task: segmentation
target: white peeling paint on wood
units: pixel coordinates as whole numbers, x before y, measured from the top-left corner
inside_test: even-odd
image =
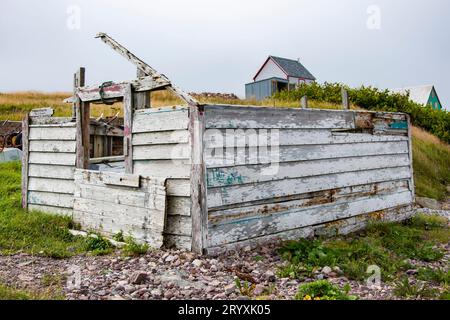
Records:
[[[264,199],[269,199],[291,195],[324,190],[347,187],[354,185],[359,185],[399,179],[406,179],[410,178],[410,172],[409,167],[400,167],[398,168],[391,168],[366,171],[344,173],[293,179],[288,179],[238,186],[213,188],[209,188],[207,197],[208,201],[208,207],[212,208],[225,205],[236,204]]]
[[[34,177],[49,178],[60,179],[73,180],[75,167],[69,166],[47,165],[33,164],[29,164],[29,177]]]
[[[207,183],[208,187],[218,187],[269,181],[313,176],[356,171],[360,171],[386,168],[407,166],[409,162],[408,154],[401,154],[399,155],[390,155],[374,156],[358,157],[343,159],[328,159],[293,162],[285,162],[277,164],[257,165],[239,166],[220,168],[211,168],[207,169]]]
[[[392,194],[408,191],[408,180],[401,180],[397,181],[393,181],[377,183],[360,186],[355,186],[333,190],[327,190],[320,192],[310,193],[299,195],[296,200],[292,200],[292,197],[288,197],[283,201],[279,201],[275,203],[269,202],[252,205],[245,205],[229,209],[214,210],[209,212],[209,219],[211,226],[224,221],[232,222],[231,221],[249,217],[269,215],[275,214],[287,211],[296,210],[309,207],[321,206],[334,203],[334,204],[352,201],[360,199],[366,199],[375,195]]]
[[[168,109],[147,111],[148,109],[144,109],[143,112],[135,112],[133,120],[133,133],[151,132],[180,130],[187,129],[189,121],[187,109]]]
[[[149,132],[133,134],[133,146],[146,145],[174,144],[183,144],[189,142],[189,131],[185,130],[176,130],[172,131]]]
[[[43,152],[64,153],[76,153],[76,141],[56,141],[57,137],[53,137],[56,139],[54,141],[48,140],[34,140],[30,141],[29,148],[30,152]]]
[[[142,160],[140,161],[134,161],[134,173],[144,176],[164,177],[169,178],[190,179],[190,160]]]
[[[335,132],[329,129],[246,129],[209,129],[205,135],[205,148],[219,148],[224,147],[224,143],[228,137],[232,138],[236,147],[250,147],[271,145],[282,146],[316,145],[333,144],[365,143],[376,142],[403,141],[408,141],[408,136],[392,135],[374,135],[367,133],[357,133]],[[259,141],[262,134],[267,134],[267,140]]]
[[[34,152],[30,152],[29,159],[29,164],[39,164],[58,165],[75,166],[76,157],[76,153],[48,153]]]
[[[209,232],[210,246],[216,246],[265,235],[272,234],[303,227],[351,217],[358,215],[410,204],[412,199],[411,191],[387,195],[380,195],[367,199],[338,204],[320,206],[312,208],[285,212],[274,215],[256,217],[220,224],[209,228]]]
[[[46,178],[41,178],[29,177],[29,191],[40,191],[56,193],[60,193],[71,194],[73,195],[75,187],[73,180],[50,179]]]
[[[176,215],[189,216],[191,215],[190,208],[191,203],[191,199],[190,197],[186,197],[168,196],[167,201],[167,214],[170,215]]]
[[[190,144],[170,144],[168,145],[157,145],[135,146],[133,148],[133,160],[158,160],[162,159],[181,160],[185,159],[186,160],[190,159]]]
[[[49,126],[51,125],[43,126],[30,126],[30,140],[70,140],[74,141],[76,137],[76,128],[71,123],[70,126],[66,125],[59,125]]]
[[[166,222],[166,178],[140,178],[136,186],[134,175],[92,171],[76,169],[75,174],[75,180],[77,188],[75,193],[74,210],[74,218],[84,226],[94,228],[99,231],[111,234],[121,230],[139,240],[148,242],[151,246],[159,248],[163,245],[163,234]]]
[[[331,110],[321,110],[303,109],[281,108],[277,109],[261,107],[217,106],[206,105],[205,108],[205,128],[219,128],[223,129],[234,128],[244,129],[253,128],[262,128],[269,129],[273,128],[286,129],[292,129],[296,128],[311,129],[317,128],[322,129],[328,128],[351,129],[355,129],[354,117],[352,112],[338,112]]]
[[[190,180],[188,179],[168,179],[166,185],[167,191],[166,191],[169,196],[180,196],[189,197],[190,195]]]
[[[251,164],[275,163],[282,162],[327,159],[354,157],[394,154],[406,154],[409,152],[408,141],[400,141],[398,142],[382,142],[366,143],[344,144],[318,145],[286,146],[281,146],[274,150],[263,151],[261,150],[251,150],[248,148],[225,150],[221,148],[209,149],[205,149],[205,161],[208,168],[231,166]]]
[[[73,208],[73,203],[74,199],[73,194],[63,194],[47,192],[35,191],[28,191],[28,204],[34,204],[47,206],[67,208]]]

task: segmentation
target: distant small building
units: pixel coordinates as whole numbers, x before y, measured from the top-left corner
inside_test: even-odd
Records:
[[[277,92],[285,90],[291,90],[301,83],[310,83],[315,81],[317,79],[297,60],[295,60],[272,56],[269,56],[253,78],[254,82],[246,84],[246,99],[251,99],[262,100]]]
[[[407,95],[409,91],[410,100],[416,103],[423,105],[430,105],[433,109],[440,110],[442,109],[442,105],[435,89],[434,85],[425,85],[423,86],[409,87],[394,89],[391,90],[391,92],[396,93]]]

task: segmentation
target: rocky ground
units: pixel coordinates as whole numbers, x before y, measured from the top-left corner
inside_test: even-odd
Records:
[[[257,298],[274,299],[292,299],[300,283],[299,281],[275,276],[277,269],[283,262],[277,252],[276,244],[254,249],[247,248],[239,252],[230,252],[219,257],[200,257],[191,253],[178,250],[155,250],[136,258],[124,257],[118,252],[108,256],[78,256],[68,259],[59,260],[20,253],[10,256],[0,256],[0,281],[9,286],[25,288],[35,291],[52,291],[67,299],[99,299],[103,300],[112,299],[120,300],[125,299],[253,299]],[[305,280],[327,279],[331,282],[342,285],[349,283],[352,289],[350,294],[355,294],[361,299],[395,299],[391,285],[383,284],[378,288],[372,288],[363,283],[348,280],[340,274],[339,268],[331,266],[316,273],[315,278]],[[447,254],[443,260],[427,265],[433,268],[449,267],[450,247],[448,243],[445,247]],[[235,278],[239,278],[241,283],[248,281],[256,284],[249,297],[245,288],[239,289],[236,285]],[[440,214],[449,216],[450,212],[443,210]],[[413,265],[421,266],[418,262],[411,261]],[[408,274],[414,274],[416,270],[409,270]],[[425,210],[431,214],[437,211]]]

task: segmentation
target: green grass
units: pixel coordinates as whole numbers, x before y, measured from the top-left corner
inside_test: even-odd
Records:
[[[448,196],[447,188],[450,184],[450,146],[442,142],[432,135],[422,130],[415,128],[413,132],[413,164],[416,192],[418,196],[422,196],[440,200],[444,200]]]
[[[50,292],[35,292],[28,290],[21,289],[15,288],[0,284],[0,300],[62,300],[63,298],[61,295]]]
[[[307,240],[291,241],[286,243],[280,250],[282,257],[287,261],[287,265],[279,268],[278,273],[280,277],[302,278],[313,276],[315,271],[327,266],[333,267],[338,265],[348,278],[361,281],[368,277],[367,268],[371,265],[376,265],[381,268],[383,281],[393,281],[397,276],[411,267],[405,260],[414,259],[430,262],[440,260],[443,256],[443,251],[435,246],[441,243],[448,243],[450,239],[450,233],[445,219],[437,217],[429,217],[420,215],[404,223],[371,223],[366,230],[357,235],[325,240]]]
[[[85,238],[78,236],[73,236],[68,230],[78,228],[71,218],[67,217],[46,214],[39,212],[27,212],[21,208],[21,178],[20,163],[14,162],[0,164],[0,253],[5,254],[13,254],[19,252],[23,252],[57,258],[63,258],[87,252],[102,253],[108,253],[107,249],[102,252],[99,248],[92,244],[92,238]]]

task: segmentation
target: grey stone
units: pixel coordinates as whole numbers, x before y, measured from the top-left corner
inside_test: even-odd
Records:
[[[224,288],[224,290],[225,294],[230,295],[228,294],[234,293],[236,289],[236,286],[233,282],[232,284],[226,285]]]
[[[192,265],[196,266],[194,267],[198,267],[202,266],[203,262],[201,260],[197,259],[195,259],[192,263]]]
[[[329,266],[325,266],[324,268],[323,266],[322,273],[323,273],[327,275],[331,273],[332,271],[332,270]]]
[[[416,203],[418,204],[422,207],[428,208],[436,210],[441,210],[442,206],[440,202],[434,199],[422,197],[416,197]]]
[[[256,285],[253,291],[253,293],[255,296],[259,296],[262,295],[265,289],[265,286],[261,284],[257,284],[259,285]]]
[[[134,284],[141,284],[145,282],[147,280],[148,276],[146,272],[140,271],[135,271],[131,276],[129,280],[129,283]]]

